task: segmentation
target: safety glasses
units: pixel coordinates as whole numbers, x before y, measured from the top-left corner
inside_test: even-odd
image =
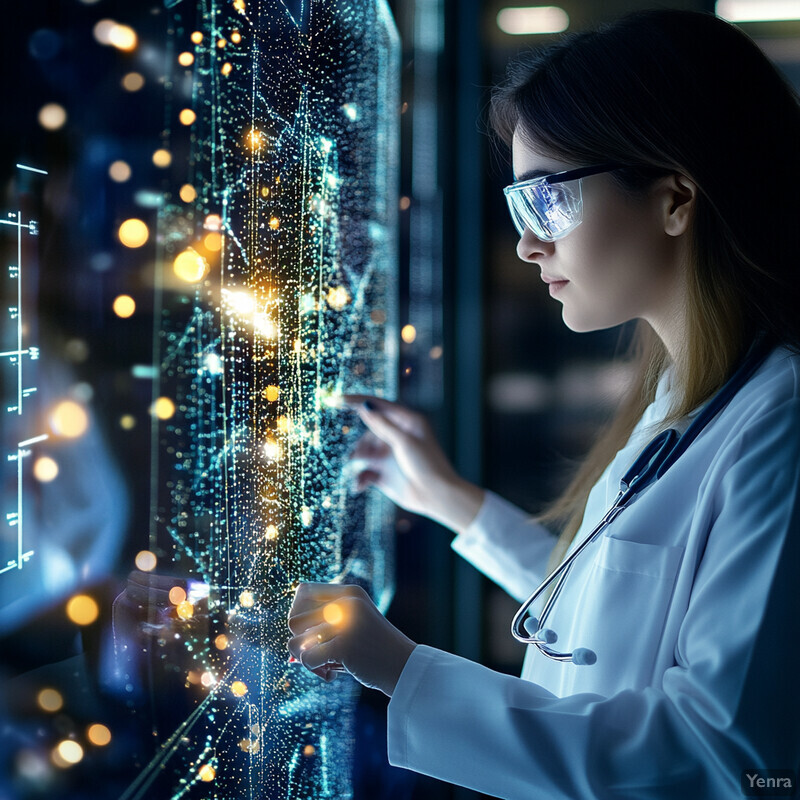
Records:
[[[560,172],[512,184],[503,190],[506,197],[513,222],[520,236],[529,228],[539,240],[550,242],[565,236],[582,222],[582,201],[581,178],[614,170],[622,165],[607,163]]]

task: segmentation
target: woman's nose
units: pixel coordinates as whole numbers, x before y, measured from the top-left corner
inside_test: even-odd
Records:
[[[536,262],[540,257],[548,255],[552,250],[554,246],[554,242],[547,242],[538,238],[529,228],[526,228],[517,245],[517,254],[520,259],[527,262]]]

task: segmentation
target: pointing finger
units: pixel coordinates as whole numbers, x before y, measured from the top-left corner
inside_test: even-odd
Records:
[[[356,408],[363,405],[368,402],[379,408],[382,406],[391,406],[396,404],[389,400],[372,395],[362,394],[343,394],[342,401],[351,408]]]

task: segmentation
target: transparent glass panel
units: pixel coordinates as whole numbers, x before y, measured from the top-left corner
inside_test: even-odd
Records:
[[[126,650],[124,673],[135,676],[132,693],[152,697],[159,750],[124,798],[156,796],[180,798],[202,783],[223,797],[349,798],[355,682],[346,676],[329,685],[287,661],[287,611],[299,581],[360,583],[385,611],[393,592],[391,511],[376,493],[352,495],[346,457],[363,431],[356,413],[342,406],[341,395],[353,391],[395,396],[397,324],[396,320],[397,148],[399,59],[396,29],[385,2],[343,0],[339,2],[211,1],[174,4],[170,21],[176,68],[171,80],[169,150],[182,168],[162,216],[160,235],[163,251],[155,358],[153,502],[149,548],[159,561],[154,572],[140,576],[145,605],[154,640],[144,653]],[[181,591],[167,599],[169,586],[155,577],[163,567]]]

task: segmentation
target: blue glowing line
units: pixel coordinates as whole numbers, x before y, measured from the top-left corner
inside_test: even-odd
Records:
[[[17,168],[39,174],[46,175],[50,174],[47,171],[25,165],[18,163],[16,165]]]

